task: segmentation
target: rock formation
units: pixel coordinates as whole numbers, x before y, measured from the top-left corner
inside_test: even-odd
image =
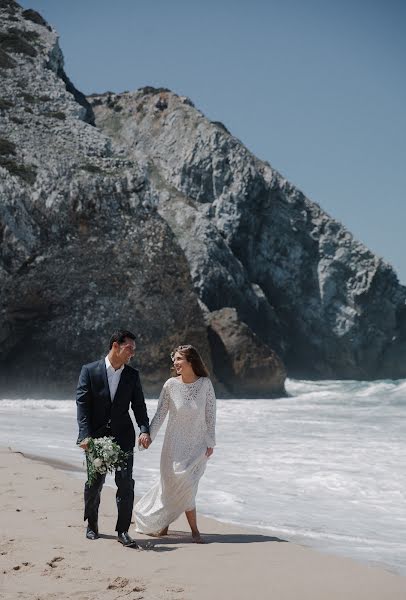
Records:
[[[276,353],[258,338],[246,324],[241,321],[235,308],[225,308],[208,313],[209,338],[211,350],[216,362],[216,371],[221,381],[227,382],[230,391],[234,396],[255,397],[266,397],[270,395],[280,395],[284,385],[286,373],[283,363]]]
[[[194,287],[204,307],[210,312],[230,307],[235,308],[239,317],[263,343],[277,351],[284,361],[291,376],[326,378],[406,377],[406,288],[400,285],[392,268],[361,244],[339,223],[330,217],[286,180],[268,164],[257,159],[220,123],[212,123],[185,98],[164,90],[145,88],[133,93],[90,97],[97,125],[130,157],[137,160],[149,182],[159,214],[168,222],[188,260]]]
[[[400,285],[392,268],[372,253],[265,162],[258,160],[221,123],[209,121],[189,100],[164,89],[144,88],[132,93],[94,95],[86,99],[66,76],[56,32],[36,11],[24,10],[12,0],[0,0],[0,250],[0,385],[48,387],[49,391],[72,389],[81,363],[102,356],[110,330],[123,324],[139,333],[139,364],[147,392],[155,393],[168,373],[168,354],[174,343],[194,342],[212,366],[221,390],[235,396],[254,395],[271,396],[283,393],[285,375],[321,378],[355,378],[406,377],[406,289]]]
[[[0,158],[0,289],[0,385],[2,390],[61,393],[74,389],[81,363],[103,356],[110,332],[119,325],[138,331],[138,362],[147,391],[156,392],[169,373],[171,347],[188,339],[199,347],[210,363],[210,356],[205,322],[191,283],[188,264],[169,226],[151,205],[147,181],[136,163],[117,153],[106,136],[91,125],[92,111],[85,98],[75,90],[64,73],[62,56],[55,31],[36,13],[24,11],[12,0],[1,3],[0,60],[1,91]]]

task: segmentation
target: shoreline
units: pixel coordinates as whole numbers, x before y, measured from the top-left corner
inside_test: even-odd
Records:
[[[256,599],[310,600],[365,600],[403,600],[406,596],[406,578],[379,566],[365,565],[350,559],[319,552],[264,532],[232,525],[198,515],[202,535],[208,543],[202,546],[192,544],[184,515],[170,527],[170,535],[165,538],[153,538],[130,532],[139,542],[142,550],[128,550],[117,543],[114,530],[116,513],[113,488],[105,486],[100,509],[100,529],[103,537],[93,542],[85,539],[82,506],[83,482],[62,469],[65,464],[58,460],[54,465],[41,457],[32,457],[0,447],[1,467],[1,531],[0,556],[2,565],[0,589],[7,600],[50,600],[54,598],[85,600],[126,598],[130,600],[201,600],[209,598],[228,600]]]
[[[319,553],[324,555],[345,558],[370,568],[377,568],[382,569],[394,575],[406,578],[404,574],[396,571],[395,567],[378,561],[373,561],[359,560],[348,555],[336,553],[330,550],[313,546],[308,542],[308,538],[303,535],[296,534],[288,535],[289,539],[283,539],[279,536],[286,536],[283,532],[271,528],[249,525],[208,515],[198,510],[199,519],[203,518],[213,522],[219,525],[229,526],[244,531],[248,534],[252,534],[261,535],[274,538],[287,543],[292,543]],[[19,454],[24,458],[33,462],[41,463],[64,473],[70,473],[79,476],[85,474],[84,468],[75,465],[69,462],[27,452],[15,450],[10,446],[6,448],[0,446],[0,453],[5,449],[15,454]],[[115,484],[107,480],[103,489],[108,488],[116,491]],[[134,506],[140,496],[135,495]],[[84,482],[84,478],[80,479],[82,489]],[[136,532],[135,536],[141,535]]]

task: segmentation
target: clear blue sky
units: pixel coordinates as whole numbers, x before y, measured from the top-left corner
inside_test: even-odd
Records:
[[[257,156],[267,161],[331,215],[340,221],[363,243],[394,266],[402,283],[406,283],[405,229],[406,219],[406,1],[395,0],[114,0],[23,0],[22,6],[37,9],[59,31],[68,75],[84,93],[133,90],[145,85],[163,86],[190,97],[209,118],[221,121]]]

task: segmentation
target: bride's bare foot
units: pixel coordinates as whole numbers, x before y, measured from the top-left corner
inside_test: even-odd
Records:
[[[195,532],[192,532],[192,539],[194,543],[200,544],[204,544],[206,543],[204,539],[201,536],[199,531]]]

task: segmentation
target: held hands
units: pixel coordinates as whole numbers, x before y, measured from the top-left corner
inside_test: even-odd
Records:
[[[152,442],[151,438],[150,438],[149,434],[144,433],[139,436],[138,440],[138,444],[143,446],[143,448],[147,449],[150,445]],[[79,447],[83,449],[83,450],[87,450],[88,448],[89,440],[90,439],[86,438],[80,442]]]
[[[213,453],[214,449],[210,447],[207,447],[207,449],[205,455],[208,459]]]
[[[140,434],[140,435],[138,439],[138,444],[144,448],[147,449],[150,445],[152,442],[152,441],[149,434],[145,433]]]

